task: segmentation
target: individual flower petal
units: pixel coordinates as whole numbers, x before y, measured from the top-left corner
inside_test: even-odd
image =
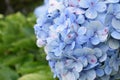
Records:
[[[106,75],[100,78],[103,80],[110,80],[110,76],[108,75]]]
[[[80,15],[85,14],[85,11],[83,9],[77,8],[75,7],[73,11],[73,13],[77,14],[75,15]]]
[[[94,80],[96,77],[96,72],[93,70],[89,70],[89,72],[88,70],[86,74],[87,76],[87,80]]]
[[[103,42],[107,40],[109,30],[107,29],[109,28],[105,28],[105,29],[98,31],[98,36],[101,42]]]
[[[114,70],[118,72],[119,70],[119,66],[116,60],[113,64],[115,64],[113,66]]]
[[[75,69],[77,72],[81,72],[83,68],[83,66],[81,62],[76,62],[75,65]]]
[[[83,24],[85,21],[85,19],[83,15],[79,15],[76,21],[78,24]]]
[[[79,1],[77,0],[68,0],[68,5],[73,7],[78,6]]]
[[[79,79],[80,80],[86,80],[87,76],[86,75],[81,73]]]
[[[119,2],[119,0],[105,0],[109,3],[115,3]]]
[[[103,57],[100,57],[99,61],[102,62],[106,60],[107,58],[107,54],[105,53],[101,56]]]
[[[106,24],[104,25],[111,26],[111,24],[112,20],[111,20],[113,17],[114,16],[109,14],[107,16],[106,14],[105,21],[104,23]]]
[[[62,80],[76,80],[75,76],[73,72],[68,72],[62,76]]]
[[[63,71],[64,66],[63,62],[58,61],[55,65],[57,73],[58,72],[59,72]]]
[[[120,11],[116,16],[117,19],[120,19]]]
[[[84,70],[90,70],[94,68],[100,64],[98,63],[94,64],[89,64],[86,68],[85,66]]]
[[[98,45],[100,42],[99,38],[97,37],[99,36],[93,36],[95,37],[91,38],[91,43],[94,45]]]
[[[78,35],[82,35],[86,34],[87,30],[86,27],[80,27],[78,30]]]
[[[87,57],[89,64],[93,64],[97,63],[97,59],[96,56],[92,55],[88,55]]]
[[[106,66],[105,69],[105,73],[108,75],[110,75],[112,71],[112,70],[113,69],[108,66]]]
[[[98,57],[98,58],[102,56],[102,54],[103,54],[101,49],[97,48],[94,49],[96,57]]]
[[[99,12],[104,12],[107,8],[106,4],[103,2],[99,2],[96,6],[96,10]]]
[[[63,51],[61,49],[57,48],[53,50],[56,57],[57,56],[61,56]]]
[[[85,14],[86,17],[90,19],[95,19],[97,16],[97,11],[93,9],[92,11],[92,9],[88,9]]]
[[[96,71],[96,75],[100,77],[102,77],[104,74],[104,70],[102,69],[97,69]]]
[[[108,42],[110,48],[114,49],[118,49],[120,46],[119,41],[112,39],[111,38]]]
[[[120,30],[120,20],[118,20],[114,18],[112,20],[112,24],[113,28],[117,29],[115,30]]]
[[[112,37],[116,39],[120,40],[120,33],[119,33],[115,31],[114,30],[111,34]]]
[[[87,4],[90,4],[86,1],[88,0],[80,0],[79,5],[81,8],[88,8],[90,6]]]
[[[39,39],[37,41],[37,46],[40,47],[41,47],[45,46],[46,42],[45,40]]]
[[[81,56],[80,58],[79,56],[79,59],[83,65],[83,67],[86,67],[88,65],[88,61],[86,57],[85,56]]]

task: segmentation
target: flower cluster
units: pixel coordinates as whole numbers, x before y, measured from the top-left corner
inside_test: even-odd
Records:
[[[38,47],[44,47],[45,51],[47,55],[46,59],[48,60],[50,66],[53,73],[54,73],[54,77],[58,77],[61,80],[111,80],[120,79],[120,0],[47,0],[46,4],[45,4],[44,8],[41,8],[41,13],[36,13],[43,16],[39,16],[37,20],[37,24],[34,26],[35,32],[37,39],[37,43]]]

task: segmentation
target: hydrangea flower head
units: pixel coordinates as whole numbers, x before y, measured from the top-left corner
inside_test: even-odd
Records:
[[[44,47],[46,54],[46,58],[48,61],[52,71],[54,73],[54,77],[58,77],[59,79],[60,80],[113,80],[120,79],[120,0],[45,0],[45,5],[39,8],[41,10],[39,10],[35,12],[35,13],[40,16],[37,17],[37,22],[34,27],[35,32],[37,40],[37,43],[38,47]],[[46,8],[42,11],[43,7]]]

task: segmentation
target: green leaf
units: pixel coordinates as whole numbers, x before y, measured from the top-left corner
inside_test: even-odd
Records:
[[[34,74],[29,74],[25,75],[18,79],[19,80],[52,80],[54,79],[50,78],[50,75],[48,75],[41,73],[37,74],[39,73],[32,73]]]
[[[3,66],[1,67],[0,65],[0,80],[17,80],[18,76],[18,74],[14,71],[7,67]]]

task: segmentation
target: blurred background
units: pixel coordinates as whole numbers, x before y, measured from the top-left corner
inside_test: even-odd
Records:
[[[45,54],[43,48],[38,48],[36,45],[36,40],[33,27],[36,22],[36,18],[33,12],[34,12],[35,8],[40,5],[43,4],[43,0],[0,0],[0,80],[54,80],[51,72],[47,62],[45,59]]]

